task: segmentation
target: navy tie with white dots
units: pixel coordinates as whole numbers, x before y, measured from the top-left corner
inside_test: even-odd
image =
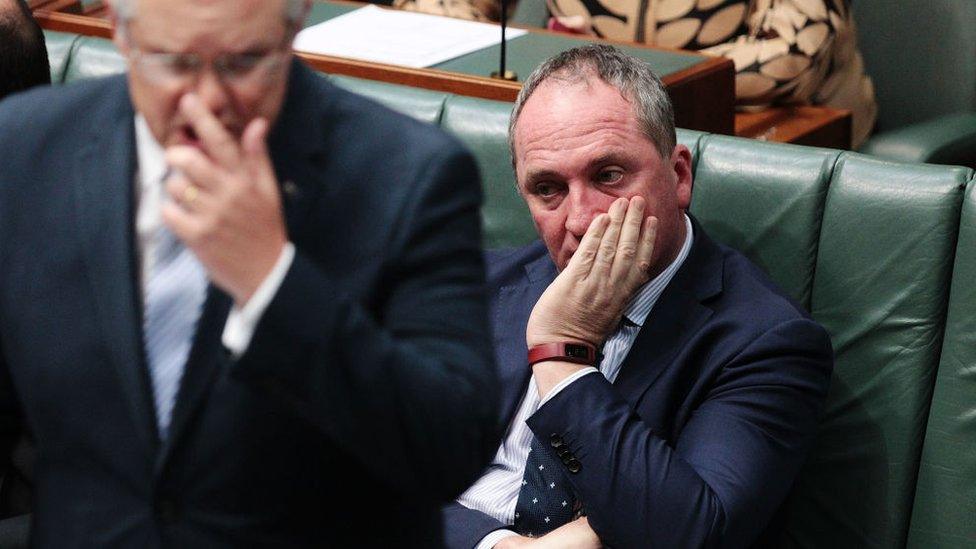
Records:
[[[558,451],[569,452],[559,439],[559,449],[554,448],[548,443],[542,443],[533,435],[521,487],[516,506],[514,530],[521,535],[533,537],[541,536],[569,522],[573,517],[576,500],[556,452]]]

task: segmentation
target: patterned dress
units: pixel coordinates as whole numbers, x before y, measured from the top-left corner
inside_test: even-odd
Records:
[[[500,17],[500,0],[394,0],[393,6],[400,9],[425,13],[478,21],[498,21]],[[510,1],[510,6],[514,6],[514,2]],[[509,13],[515,10],[511,8]]]
[[[697,50],[730,58],[735,63],[737,103],[741,105],[796,104],[819,104],[851,110],[853,114],[852,142],[857,148],[871,132],[876,115],[873,85],[864,72],[863,60],[857,48],[854,22],[847,0],[548,0],[550,11],[562,26],[610,39],[651,43],[663,47]]]

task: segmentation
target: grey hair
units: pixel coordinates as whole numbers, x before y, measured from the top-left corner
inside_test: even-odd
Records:
[[[515,163],[514,138],[516,125],[525,103],[541,84],[549,80],[559,80],[569,83],[584,83],[594,76],[618,90],[628,101],[632,102],[642,131],[650,140],[663,158],[669,158],[676,145],[673,106],[661,80],[645,62],[624,53],[611,45],[603,44],[587,44],[563,52],[551,58],[538,67],[528,76],[519,93],[514,105],[508,128],[508,141],[514,167]]]
[[[286,0],[285,17],[288,23],[297,25],[301,23],[306,13],[305,4],[305,0]],[[120,24],[128,23],[135,16],[135,6],[136,0],[113,0],[112,3]]]

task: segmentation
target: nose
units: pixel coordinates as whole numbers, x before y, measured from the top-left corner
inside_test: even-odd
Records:
[[[594,218],[601,213],[605,212],[607,208],[601,208],[601,202],[598,196],[598,192],[585,186],[571,187],[564,201],[567,211],[565,226],[567,231],[575,236],[577,240],[581,239]]]
[[[221,79],[215,70],[213,66],[208,64],[207,66],[201,68],[196,81],[196,93],[211,112],[220,120],[222,112],[229,106],[230,98],[226,85]]]

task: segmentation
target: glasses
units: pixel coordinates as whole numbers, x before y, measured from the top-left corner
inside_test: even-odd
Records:
[[[258,83],[267,83],[275,73],[290,56],[290,52],[286,50],[287,46],[281,46],[270,52],[264,53],[227,53],[215,57],[209,62],[204,60],[198,53],[163,53],[147,52],[131,47],[129,56],[133,63],[144,76],[160,85],[167,84],[196,82],[205,66],[210,65],[220,80],[229,85],[237,86]]]

